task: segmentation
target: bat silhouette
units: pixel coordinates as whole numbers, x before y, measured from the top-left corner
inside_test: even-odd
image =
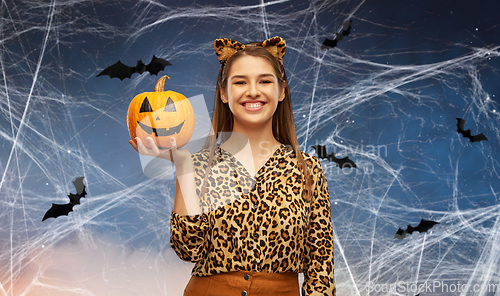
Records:
[[[331,154],[327,155],[326,148],[324,145],[312,145],[314,146],[310,146],[315,149],[316,153],[320,159],[322,159],[326,158],[327,159],[331,162],[335,162],[337,167],[344,168],[357,168],[356,164],[347,156],[343,158],[339,159],[335,157],[335,153],[333,151]]]
[[[111,78],[117,77],[121,80],[127,78],[131,78],[132,74],[137,73],[141,74],[146,71],[150,72],[151,75],[157,75],[161,71],[163,71],[165,67],[172,64],[165,59],[159,58],[153,55],[151,62],[147,65],[143,64],[142,60],[137,61],[136,67],[130,67],[122,63],[120,60],[116,63],[112,65],[107,67],[100,73],[96,77],[107,75]]]
[[[462,134],[462,136],[470,139],[470,142],[478,142],[482,140],[487,140],[486,136],[482,133],[473,136],[471,135],[471,131],[470,129],[466,130],[464,130],[464,127],[466,120],[460,118],[456,118],[457,120],[457,128],[458,126],[457,132],[460,134]]]
[[[52,217],[56,218],[62,215],[67,215],[73,210],[73,206],[80,203],[80,198],[85,198],[86,194],[87,194],[85,190],[86,187],[83,182],[84,177],[77,177],[73,183],[77,191],[77,194],[70,193],[68,196],[70,200],[70,202],[66,204],[56,204],[52,203],[52,207],[46,212],[42,220],[42,222],[47,219]]]
[[[435,225],[440,223],[438,222],[421,219],[421,221],[419,225],[415,227],[413,227],[410,225],[408,225],[406,230],[399,228],[394,238],[403,239],[406,237],[406,234],[411,234],[415,231],[418,231],[419,233],[426,232],[434,226]]]
[[[343,23],[342,27],[342,32],[340,33],[336,33],[336,36],[334,40],[326,38],[322,45],[321,49],[329,48],[333,48],[337,46],[338,41],[342,40],[344,36],[346,36],[350,34],[352,20],[348,20]]]

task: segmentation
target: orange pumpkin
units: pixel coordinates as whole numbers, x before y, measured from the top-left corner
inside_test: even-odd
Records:
[[[160,149],[170,149],[170,138],[174,137],[176,141],[177,147],[182,147],[188,143],[193,133],[195,125],[195,120],[194,111],[190,102],[184,95],[173,91],[164,91],[165,80],[169,76],[163,76],[156,83],[154,92],[148,92],[142,93],[134,97],[129,106],[127,114],[127,124],[132,140],[139,137],[146,147],[151,148],[145,138],[151,137]]]

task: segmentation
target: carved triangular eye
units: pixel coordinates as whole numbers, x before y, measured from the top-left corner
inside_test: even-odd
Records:
[[[164,109],[165,112],[176,112],[175,104],[171,98],[169,97],[167,101],[166,105]]]
[[[147,112],[151,112],[153,111],[149,101],[147,97],[146,96],[141,106],[139,113]]]

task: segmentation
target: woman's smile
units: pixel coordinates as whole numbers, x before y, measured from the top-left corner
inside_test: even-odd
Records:
[[[265,102],[258,101],[254,102],[248,101],[241,104],[247,111],[254,112],[261,110],[264,107],[265,103]]]

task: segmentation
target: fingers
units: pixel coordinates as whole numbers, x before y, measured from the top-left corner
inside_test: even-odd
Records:
[[[170,140],[171,145],[169,153],[171,161],[174,162],[174,158],[175,160],[177,157],[177,149],[176,142],[174,137],[171,137]]]
[[[137,148],[138,148],[138,151],[141,155],[144,152],[145,148],[142,142],[143,141],[139,139],[141,138],[136,137],[135,139]]]
[[[160,153],[159,149],[154,141],[151,137],[147,137],[146,139],[148,143],[151,148],[152,156],[158,156]]]
[[[136,144],[138,148],[138,152],[143,155],[147,155],[147,149],[139,137],[136,137],[135,139],[137,144]]]
[[[138,152],[138,147],[136,143],[137,142],[132,141],[134,140],[129,140],[129,142],[134,149]]]
[[[132,140],[128,141],[134,149],[142,155],[145,155],[164,158],[173,162],[177,155],[177,148],[175,138],[171,136],[170,142],[171,140],[171,148],[167,150],[160,150],[156,144],[153,138],[149,137],[146,138],[147,143],[150,148],[146,147],[139,137],[135,137],[135,142]]]
[[[176,141],[174,137],[171,137],[170,140],[171,145],[171,149],[176,150],[177,150]]]

